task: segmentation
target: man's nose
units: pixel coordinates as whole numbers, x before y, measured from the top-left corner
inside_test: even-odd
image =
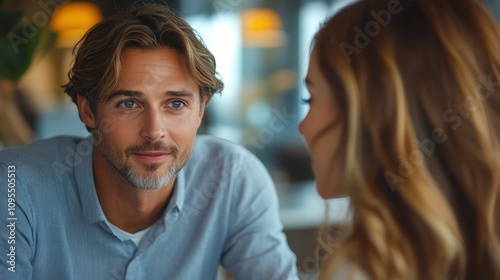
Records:
[[[141,134],[142,137],[146,138],[151,141],[155,141],[164,138],[166,133],[166,122],[163,118],[161,110],[152,109],[148,109],[145,113],[143,124],[143,128]]]

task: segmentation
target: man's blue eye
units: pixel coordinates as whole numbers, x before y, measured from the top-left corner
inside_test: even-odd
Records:
[[[174,101],[171,103],[173,108],[179,108],[184,104],[180,101]]]
[[[131,100],[126,100],[122,102],[123,106],[127,108],[133,108],[135,104],[135,102]]]

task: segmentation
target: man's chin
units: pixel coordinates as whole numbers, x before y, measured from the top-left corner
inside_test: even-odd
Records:
[[[132,166],[132,168],[127,174],[126,179],[130,182],[134,184],[141,181],[141,185],[152,185],[159,184],[160,182],[164,185],[168,185],[176,176],[179,170],[176,168],[163,164],[145,165],[141,164],[140,166]],[[151,189],[149,188],[144,188],[138,187],[144,189]],[[156,187],[153,189],[157,189],[160,187]]]
[[[157,190],[162,188],[168,185],[175,177],[175,176],[171,178],[167,176],[160,177],[158,176],[154,177],[150,176],[145,176],[131,175],[133,176],[128,176],[127,181],[133,186],[138,189],[145,190]]]
[[[162,164],[140,164],[141,168],[141,171],[145,172],[144,176],[146,176],[157,173],[159,174],[161,173],[160,170],[162,166]]]

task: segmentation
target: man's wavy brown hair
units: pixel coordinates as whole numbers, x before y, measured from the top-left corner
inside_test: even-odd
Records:
[[[72,68],[69,73],[69,82],[62,87],[76,105],[78,95],[87,99],[94,111],[97,103],[106,100],[116,84],[119,74],[122,53],[128,48],[151,49],[162,47],[173,48],[183,56],[189,74],[199,86],[200,97],[210,99],[214,94],[223,90],[223,84],[216,71],[216,62],[214,57],[195,30],[184,20],[166,6],[158,4],[138,4],[125,11],[119,12],[100,22],[90,29],[74,48],[75,58]]]

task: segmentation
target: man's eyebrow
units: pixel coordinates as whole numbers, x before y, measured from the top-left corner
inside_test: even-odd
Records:
[[[116,91],[111,93],[107,99],[107,101],[112,101],[112,100],[122,96],[135,97],[139,97],[144,95],[143,92],[139,91],[127,90],[118,90]],[[167,91],[163,94],[166,96],[173,97],[186,97],[190,99],[192,101],[194,101],[194,95],[192,92],[183,90],[178,90],[180,91]]]
[[[165,94],[166,96],[179,97],[186,97],[190,99],[192,101],[194,101],[194,95],[192,92],[183,90],[179,90],[181,91],[166,91]]]
[[[107,101],[111,101],[121,96],[135,97],[142,96],[143,94],[143,93],[139,91],[125,90],[117,90],[119,91],[112,92],[107,99]]]

